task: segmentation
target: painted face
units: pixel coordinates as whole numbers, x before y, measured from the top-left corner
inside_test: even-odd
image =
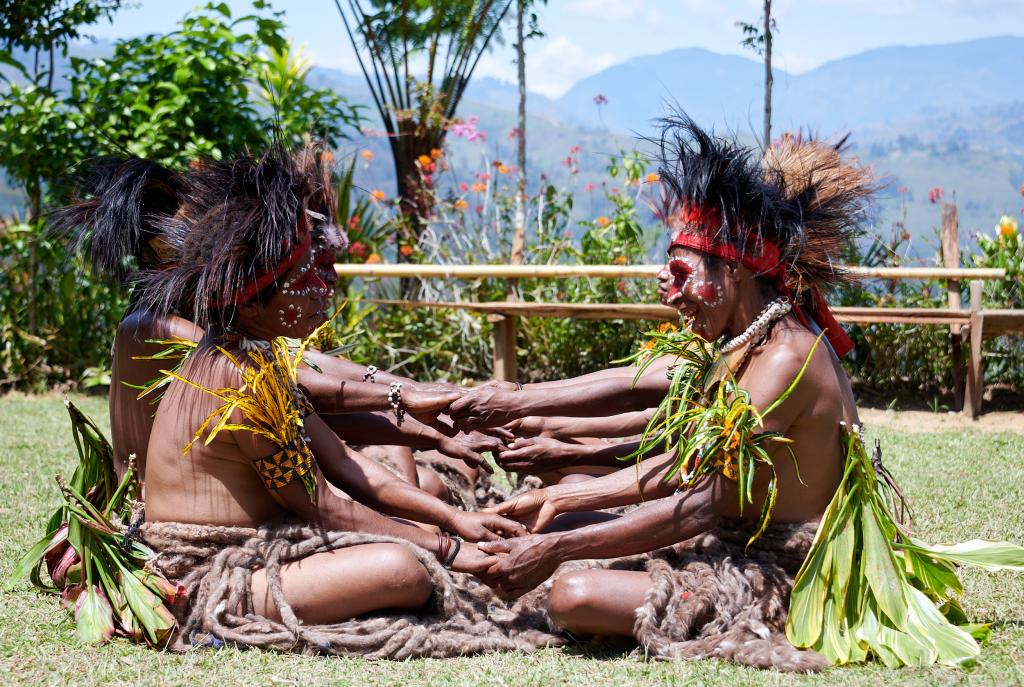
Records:
[[[693,250],[677,246],[672,249],[667,266],[670,279],[665,300],[667,304],[675,306],[683,316],[692,320],[691,328],[706,338],[712,338],[716,327],[711,326],[713,322],[719,319],[718,312],[725,300],[725,280],[720,270],[712,269],[708,256]]]
[[[317,264],[317,251],[312,246],[303,258],[284,275],[281,286],[266,305],[265,315],[275,320],[275,329],[279,330],[278,335],[299,338],[307,336],[327,318],[325,312],[332,290],[321,277],[321,269]]]

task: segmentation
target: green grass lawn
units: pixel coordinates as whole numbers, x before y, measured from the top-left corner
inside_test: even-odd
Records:
[[[98,648],[78,645],[71,624],[55,598],[34,593],[26,582],[0,600],[0,685],[204,685],[439,684],[503,685],[576,684],[595,685],[728,683],[745,685],[1024,684],[1024,576],[965,571],[966,610],[973,619],[993,623],[992,638],[976,665],[963,669],[942,668],[889,670],[876,666],[836,669],[814,676],[790,676],[705,661],[689,663],[646,663],[622,653],[600,653],[576,646],[529,655],[507,654],[444,660],[414,660],[400,663],[279,655],[257,651],[203,650],[185,655],[162,653],[119,640]],[[1024,436],[1017,434],[976,432],[911,433],[868,430],[883,441],[887,462],[915,507],[915,528],[924,539],[946,543],[976,537],[1024,541],[1024,515],[1021,510],[1024,479]],[[0,575],[6,580],[16,558],[37,537],[58,496],[52,476],[61,470],[69,476],[76,460],[67,415],[58,396],[0,398]],[[76,402],[104,428],[107,424],[106,399],[76,397]]]

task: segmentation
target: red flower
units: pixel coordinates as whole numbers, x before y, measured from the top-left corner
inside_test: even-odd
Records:
[[[359,241],[355,241],[349,246],[348,251],[350,255],[357,259],[362,259],[366,257],[368,253],[368,249],[366,245]]]

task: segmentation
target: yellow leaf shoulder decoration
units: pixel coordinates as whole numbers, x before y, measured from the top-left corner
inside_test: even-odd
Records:
[[[254,466],[269,489],[280,489],[296,479],[301,481],[312,502],[316,503],[315,459],[302,421],[314,411],[297,383],[297,371],[307,349],[328,321],[295,347],[293,341],[283,337],[249,346],[241,360],[223,347],[216,348],[237,370],[241,379],[240,387],[211,389],[191,381],[174,370],[162,371],[168,380],[174,379],[219,398],[223,403],[208,415],[183,450],[183,456],[205,435],[204,443],[208,445],[222,431],[247,431],[267,439],[278,446],[280,450],[255,462]],[[231,423],[231,417],[237,409],[245,416],[245,423]]]

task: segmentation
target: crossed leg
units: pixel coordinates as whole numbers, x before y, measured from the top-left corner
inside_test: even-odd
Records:
[[[360,545],[318,554],[281,566],[281,577],[284,596],[299,618],[307,624],[327,624],[340,622],[368,612],[386,609],[414,609],[426,604],[433,592],[433,584],[426,570],[411,551],[399,544],[378,543]],[[282,619],[271,597],[265,570],[258,570],[252,576],[252,599],[255,613],[274,620]]]
[[[608,636],[633,636],[636,610],[641,607],[652,584],[651,578],[647,572],[606,570],[578,570],[565,573],[555,581],[549,595],[549,612],[551,617],[560,628],[575,632]]]

